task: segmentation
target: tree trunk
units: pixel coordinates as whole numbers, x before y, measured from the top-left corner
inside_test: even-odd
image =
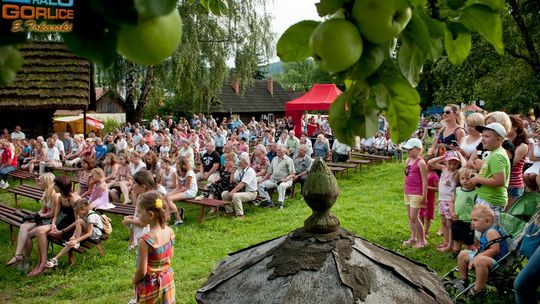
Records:
[[[130,62],[128,74],[126,78],[126,97],[125,101],[126,107],[126,121],[131,123],[135,123],[141,121],[135,121],[135,92],[136,70],[136,65]]]
[[[145,78],[141,86],[141,93],[137,102],[137,105],[135,109],[133,118],[135,122],[141,122],[144,109],[147,103],[149,94],[152,88],[153,76],[153,66],[147,66],[145,70]]]
[[[531,66],[534,75],[536,79],[540,80],[540,57],[536,48],[532,40],[528,29],[523,18],[520,13],[518,4],[516,0],[508,0],[510,7],[510,12],[513,18],[517,25],[528,52],[529,56],[528,60],[524,60]]]

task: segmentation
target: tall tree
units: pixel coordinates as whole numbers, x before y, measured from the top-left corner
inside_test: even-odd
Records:
[[[301,62],[287,63],[284,64],[284,73],[280,75],[276,78],[284,88],[301,91],[308,91],[315,83],[335,83],[336,81],[332,75],[327,72],[320,69],[310,57]],[[337,84],[343,85],[342,81]]]
[[[103,85],[115,88],[121,93],[125,87],[127,121],[140,121],[146,106],[161,113],[169,113],[181,110],[187,112],[208,112],[212,105],[219,104],[222,87],[229,72],[226,63],[229,58],[235,58],[235,70],[240,78],[240,84],[243,90],[251,84],[252,78],[257,71],[259,58],[269,58],[273,35],[270,31],[270,19],[266,11],[264,0],[228,0],[228,10],[226,15],[222,17],[212,15],[197,2],[186,0],[180,0],[177,5],[183,22],[183,33],[181,46],[166,60],[157,66],[140,66],[129,63],[123,58],[119,58],[111,68],[102,72],[101,79]]]

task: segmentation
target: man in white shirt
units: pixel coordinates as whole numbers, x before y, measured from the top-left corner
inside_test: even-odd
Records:
[[[256,173],[253,168],[250,167],[250,163],[249,156],[245,155],[241,155],[239,158],[239,167],[234,174],[235,174],[235,179],[240,182],[230,191],[224,191],[222,194],[222,199],[226,202],[232,202],[232,204],[225,205],[226,213],[231,214],[233,213],[233,208],[237,217],[241,219],[245,218],[243,210],[243,203],[255,200],[257,196],[257,182]]]
[[[282,210],[286,190],[292,186],[295,173],[294,162],[290,157],[286,155],[287,149],[285,146],[281,145],[277,149],[277,156],[272,159],[268,171],[262,180],[258,187],[259,195],[263,197],[265,201],[261,202],[261,206],[272,208],[274,205],[268,192],[268,189],[277,188],[278,194],[278,208]]]
[[[154,131],[158,131],[160,128],[160,117],[157,115],[155,115],[153,120],[151,121],[150,126]]]
[[[11,140],[13,141],[25,139],[25,134],[21,131],[21,127],[17,125],[15,128],[15,131],[11,133]]]
[[[65,154],[66,156],[64,145],[65,144],[61,141],[56,133],[53,133],[51,137],[54,139],[55,147],[57,147],[58,150],[60,154],[60,158],[61,160],[65,160]]]
[[[332,159],[333,162],[345,162],[351,159],[351,150],[350,146],[347,145],[338,141],[337,137],[333,143],[331,151]]]
[[[150,149],[149,147],[146,143],[144,138],[140,138],[138,143],[135,148],[135,150],[141,154],[143,157]]]
[[[128,145],[127,140],[126,142],[125,136],[123,133],[119,133],[117,134],[118,138],[117,143],[116,142],[117,147],[117,151],[120,152],[121,152],[127,149]]]

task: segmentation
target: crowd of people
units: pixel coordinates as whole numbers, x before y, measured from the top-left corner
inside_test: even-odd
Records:
[[[410,237],[403,242],[403,246],[411,246],[417,249],[424,248],[427,244],[430,225],[435,213],[435,193],[438,192],[438,211],[441,221],[441,228],[438,233],[443,236],[443,242],[437,246],[437,250],[450,253],[452,258],[457,258],[462,286],[468,286],[468,271],[474,267],[476,274],[475,286],[470,289],[470,297],[483,297],[486,293],[485,286],[488,273],[509,250],[504,241],[492,242],[499,239],[506,234],[500,222],[500,213],[509,210],[517,199],[527,191],[537,191],[540,163],[540,126],[536,124],[529,125],[529,121],[517,115],[508,115],[502,110],[485,114],[473,113],[465,118],[457,105],[450,104],[445,107],[441,122],[442,126],[434,136],[431,146],[424,152],[423,136],[415,136],[400,147],[407,151],[404,188],[404,196],[409,222]],[[540,283],[538,279],[530,280],[516,279],[515,287],[517,303],[535,303],[535,292]],[[540,249],[537,248],[535,255],[531,255],[529,262],[518,276],[530,278],[539,275]]]
[[[296,183],[303,184],[314,158],[335,162],[348,161],[352,148],[331,137],[332,132],[325,117],[304,118],[302,125],[304,132],[297,137],[291,117],[272,123],[257,120],[253,117],[247,124],[236,118],[224,119],[218,123],[213,117],[200,114],[176,121],[155,116],[148,126],[128,123],[121,128],[102,136],[64,133],[61,139],[56,133],[46,139],[40,137],[27,139],[19,126],[11,133],[6,129],[0,136],[2,161],[0,168],[0,188],[8,188],[7,175],[17,168],[39,173],[38,184],[44,191],[39,222],[26,222],[21,226],[15,255],[6,265],[18,264],[31,255],[32,239],[37,238],[39,262],[28,275],[38,275],[47,268],[56,266],[61,256],[87,238],[101,238],[105,224],[93,210],[115,208],[114,204],[138,204],[134,214],[123,219],[122,223],[130,228],[129,250],[135,249],[147,259],[149,267],[138,266],[132,281],[137,285],[137,297],[144,298],[152,288],[159,289],[162,297],[174,296],[174,283],[170,262],[174,232],[166,226],[171,217],[173,227],[183,225],[183,209],[177,207],[175,202],[200,196],[228,201],[225,213],[243,220],[245,216],[243,205],[249,202],[257,206],[283,208],[290,188]],[[438,192],[438,213],[441,219],[442,242],[436,249],[456,256],[460,267],[475,265],[477,273],[477,283],[471,292],[476,296],[484,293],[482,278],[492,266],[491,262],[507,250],[496,245],[485,249],[485,244],[502,233],[497,227],[499,213],[509,208],[526,191],[537,191],[540,186],[540,128],[536,125],[524,126],[524,119],[501,112],[493,112],[486,115],[474,113],[465,118],[456,105],[447,105],[432,144],[426,152],[423,148],[428,130],[420,124],[418,131],[405,143],[392,143],[385,116],[379,115],[379,130],[375,136],[358,140],[355,148],[374,154],[390,155],[402,161],[403,151],[407,152],[405,175],[405,197],[411,237],[402,244],[419,249],[426,246],[435,210],[435,193]],[[48,171],[62,166],[81,168],[77,175],[80,186],[77,193],[72,190],[71,181],[63,176],[56,177]],[[66,248],[53,258],[47,259],[47,236],[64,239]],[[163,274],[165,284],[156,287],[148,277],[149,272]],[[526,269],[522,273],[538,273],[538,268]],[[277,190],[277,201],[272,200],[271,189]],[[523,284],[515,287],[519,292],[526,289]],[[475,254],[479,241],[481,253]],[[463,272],[462,278],[465,283],[468,277]]]

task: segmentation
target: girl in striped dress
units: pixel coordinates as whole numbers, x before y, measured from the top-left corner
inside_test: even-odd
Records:
[[[139,219],[143,225],[150,225],[150,231],[142,236],[138,241],[138,247],[136,269],[132,279],[136,292],[136,303],[157,303],[168,304],[175,303],[175,293],[174,274],[171,266],[171,262],[173,258],[173,243],[175,236],[173,230],[166,226],[168,220],[168,213],[165,205],[163,196],[156,191],[150,191],[139,196],[137,204],[137,208],[139,213]]]

